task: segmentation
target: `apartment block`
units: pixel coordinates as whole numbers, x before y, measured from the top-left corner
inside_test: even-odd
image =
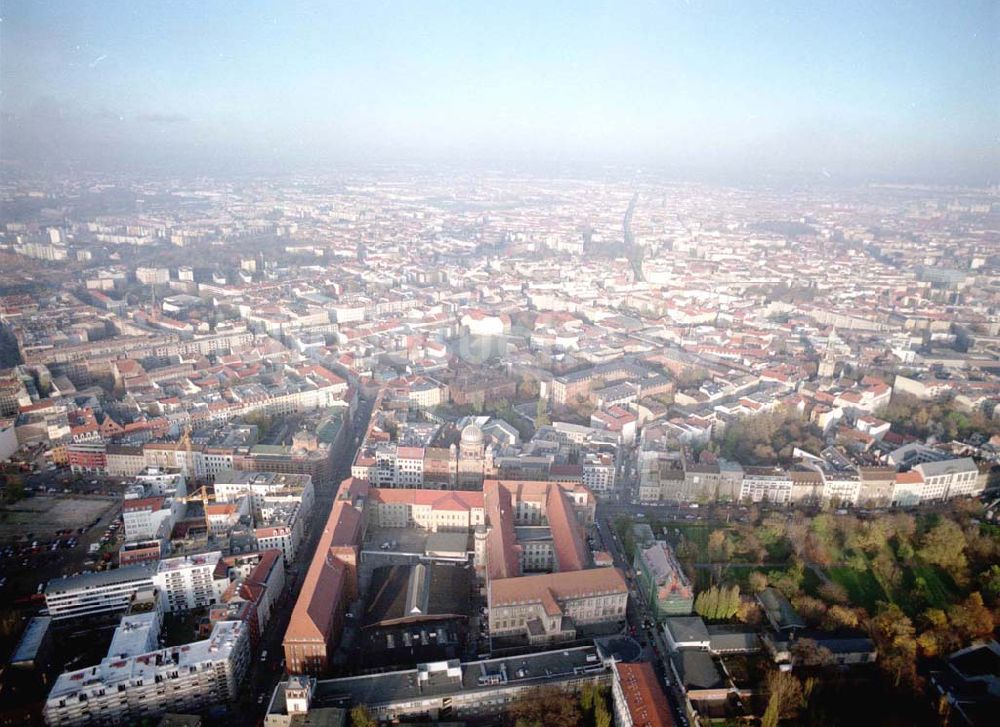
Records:
[[[52,618],[58,620],[105,614],[125,610],[133,596],[140,588],[152,588],[159,563],[152,562],[51,580],[45,588],[46,605]]]
[[[166,712],[196,712],[232,701],[237,695],[250,660],[249,643],[246,626],[240,621],[223,621],[215,624],[208,639],[184,645],[125,656],[109,654],[98,665],[63,673],[56,680],[46,700],[43,711],[45,722],[53,727],[100,724],[134,724],[154,719]]]
[[[228,577],[224,574],[216,576],[216,567],[221,557],[221,553],[217,551],[202,554],[164,559],[159,562],[152,580],[164,595],[166,612],[170,612],[194,609],[216,603],[229,583]]]

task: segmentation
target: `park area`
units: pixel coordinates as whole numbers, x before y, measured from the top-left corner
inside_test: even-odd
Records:
[[[871,639],[877,651],[877,679],[867,672],[857,685],[841,680],[841,689],[824,674],[823,694],[810,703],[836,705],[843,694],[868,689],[878,703],[893,703],[893,696],[913,695],[922,689],[922,674],[941,657],[969,645],[992,637],[1000,616],[1000,527],[986,519],[981,502],[966,500],[914,511],[795,510],[749,506],[717,515],[705,507],[697,514],[668,519],[653,512],[642,513],[655,538],[669,543],[695,590],[694,610],[708,622],[760,625],[764,616],[755,596],[769,587],[782,594],[810,632]],[[613,524],[627,552],[635,549],[632,518],[621,517]],[[819,651],[800,655],[822,669],[830,656]],[[914,721],[888,722],[885,714],[868,709],[865,714],[877,714],[877,723],[905,724]],[[731,595],[734,591],[742,597],[734,606]],[[799,642],[807,650],[810,639]]]
[[[912,618],[929,609],[946,609],[976,590],[968,579],[981,574],[968,562],[970,552],[988,552],[998,546],[997,533],[987,528],[960,527],[957,522],[969,523],[968,514],[960,511],[951,518],[938,513],[887,513],[875,519],[861,514],[821,512],[809,516],[801,512],[751,512],[736,522],[697,518],[667,519],[651,514],[647,522],[656,537],[668,542],[699,592],[715,585],[739,585],[742,592],[751,593],[768,583],[794,597],[801,596],[864,609],[870,615],[893,603]],[[622,519],[615,525],[628,552],[634,547],[630,522]],[[983,594],[993,595],[993,581],[987,578]]]

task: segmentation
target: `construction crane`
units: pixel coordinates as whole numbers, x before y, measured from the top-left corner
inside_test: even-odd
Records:
[[[208,486],[203,485],[189,495],[179,499],[185,503],[196,500],[201,500],[207,518],[207,506],[210,501],[216,501],[217,499],[214,487],[210,490]],[[179,442],[184,446],[185,456],[185,469],[193,470],[194,466],[192,454],[191,425],[187,424]],[[256,515],[253,500],[251,482],[247,482],[247,495],[252,528],[256,526]]]
[[[214,492],[209,490],[207,486],[202,486],[191,493],[181,497],[177,497],[177,500],[186,504],[190,502],[199,501],[202,503],[202,518],[204,519],[206,528],[209,528],[208,515],[208,502],[216,500],[216,496]]]
[[[207,506],[210,501],[218,501],[217,496],[213,489],[210,490],[208,486],[202,486],[190,494],[177,499],[185,503],[196,501],[200,501],[203,506],[203,511],[207,521]],[[247,498],[251,523],[251,527],[256,527],[256,515],[252,495],[248,487]]]
[[[208,502],[216,500],[216,495],[214,490],[209,490],[208,486],[202,486],[188,495],[177,499],[185,503],[198,500],[202,502],[203,506],[207,507]]]

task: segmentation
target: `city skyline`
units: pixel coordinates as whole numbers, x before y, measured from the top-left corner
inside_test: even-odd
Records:
[[[700,727],[712,724],[973,727],[995,723],[1000,695],[1000,3],[665,0],[511,3],[12,0],[0,6],[0,639],[0,722],[58,727],[129,724],[381,727],[427,722],[485,727]]]
[[[675,177],[750,180],[791,178],[824,181],[913,181],[981,184],[996,182],[1000,117],[996,4],[989,3],[895,5],[829,4],[792,9],[767,3],[724,4],[696,2],[480,7],[450,3],[321,5],[257,3],[246,6],[142,3],[7,4],[0,29],[4,66],[0,157],[15,168],[38,162],[106,169],[290,171],[333,164],[438,162],[548,167],[613,164],[665,171]]]
[[[11,178],[1,187],[0,260],[9,272],[0,288],[0,596],[11,626],[0,638],[0,697],[13,721],[71,727],[197,714],[222,724],[322,722],[367,727],[409,719],[455,719],[476,727],[515,723],[585,725],[699,725],[710,715],[766,723],[781,703],[775,684],[812,693],[789,708],[788,724],[939,725],[944,693],[953,726],[989,724],[997,703],[962,666],[1000,653],[993,636],[1000,617],[1000,359],[998,190],[890,184],[850,188],[677,184],[644,174],[631,180],[397,168],[332,176],[198,178],[89,173]]]

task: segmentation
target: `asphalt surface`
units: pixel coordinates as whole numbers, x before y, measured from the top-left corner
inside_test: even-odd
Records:
[[[275,608],[244,682],[244,687],[226,722],[239,725],[258,724],[263,720],[275,686],[284,677],[282,640],[301,587],[301,582],[312,558],[320,533],[328,516],[338,484],[348,476],[357,448],[355,437],[365,432],[374,402],[374,398],[362,398],[353,418],[349,445],[335,466],[332,480],[317,489],[314,507],[297,559],[287,568],[285,589]],[[682,702],[667,677],[669,670],[664,660],[668,652],[645,596],[640,593],[640,587],[612,526],[615,519],[623,515],[640,523],[646,515],[669,519],[682,519],[695,512],[690,506],[642,505],[633,503],[635,486],[626,484],[615,497],[598,504],[596,536],[614,559],[615,564],[627,574],[632,595],[629,601],[627,619],[630,630],[643,647],[643,659],[652,663],[666,687],[677,724],[686,726],[687,722],[679,706]]]
[[[614,530],[613,521],[624,513],[633,515],[644,510],[642,506],[626,505],[616,506],[610,503],[605,505],[598,505],[595,527],[597,537],[613,558],[614,564],[626,574],[631,596],[628,603],[627,616],[630,632],[643,647],[642,660],[650,662],[664,686],[672,710],[675,724],[685,727],[689,724],[683,710],[683,696],[679,686],[673,681],[667,660],[669,654],[655,615],[650,608],[649,594],[645,593],[628,559],[623,545]],[[634,522],[643,522],[640,518]]]
[[[238,700],[235,704],[228,723],[239,725],[259,724],[263,720],[275,686],[284,676],[284,660],[282,640],[301,587],[302,581],[317,546],[318,540],[333,504],[333,499],[340,482],[348,477],[357,448],[355,437],[365,432],[375,399],[361,398],[353,417],[348,446],[336,463],[331,480],[316,489],[314,506],[296,560],[287,567],[284,592],[276,604],[262,639],[258,652],[254,654],[250,669],[244,680]]]

